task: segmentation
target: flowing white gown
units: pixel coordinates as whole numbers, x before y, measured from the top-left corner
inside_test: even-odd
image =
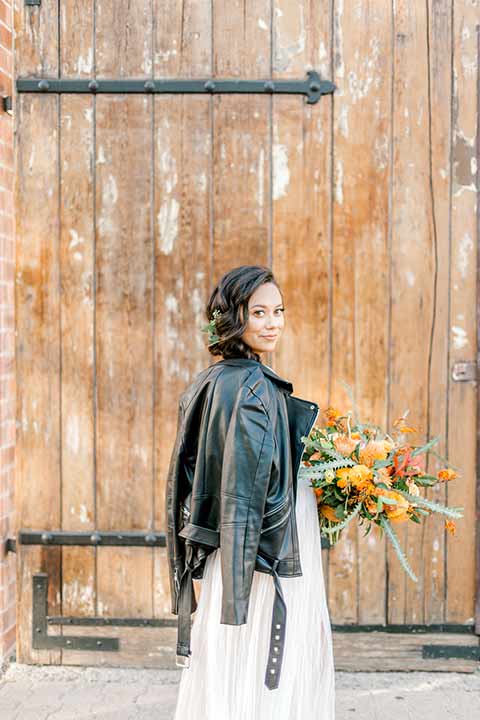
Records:
[[[273,576],[257,571],[253,575],[247,623],[237,626],[220,624],[222,585],[219,547],[206,560],[197,607],[192,617],[190,668],[182,668],[174,720],[333,720],[335,712],[335,687],[332,636],[324,582],[316,498],[307,478],[300,469],[298,476],[296,515],[303,576],[279,578],[287,608],[285,644],[279,687],[271,690],[265,686],[264,679],[268,653],[274,592]]]

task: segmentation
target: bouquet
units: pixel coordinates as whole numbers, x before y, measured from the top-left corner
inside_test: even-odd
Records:
[[[448,507],[423,497],[419,489],[455,479],[458,474],[447,461],[432,449],[440,437],[435,437],[423,445],[417,447],[405,439],[417,429],[406,424],[408,411],[394,422],[391,433],[384,432],[379,426],[352,420],[351,411],[345,414],[330,406],[324,412],[326,419],[325,427],[314,426],[307,437],[302,437],[305,446],[302,458],[301,471],[309,478],[317,499],[318,515],[321,533],[329,537],[331,545],[338,541],[341,532],[355,517],[359,517],[359,526],[366,525],[365,538],[374,524],[378,526],[380,535],[384,532],[392,544],[403,568],[414,581],[419,580],[413,572],[391,525],[408,521],[420,523],[424,517],[434,512],[446,515],[445,528],[453,535],[457,528],[453,519],[462,517],[463,507]],[[430,453],[439,457],[445,466],[434,475],[424,472],[426,457]]]

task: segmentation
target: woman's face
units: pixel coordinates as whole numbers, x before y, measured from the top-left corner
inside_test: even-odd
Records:
[[[263,284],[252,293],[248,303],[248,323],[241,339],[260,355],[275,350],[284,326],[284,307],[279,289],[274,283],[268,282]]]

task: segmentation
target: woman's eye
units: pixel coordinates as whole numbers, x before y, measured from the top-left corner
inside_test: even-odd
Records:
[[[279,308],[278,310],[277,308],[277,313],[284,312],[285,308]],[[254,314],[257,315],[257,313],[263,313],[264,311],[262,310],[258,310],[257,312],[256,310]]]

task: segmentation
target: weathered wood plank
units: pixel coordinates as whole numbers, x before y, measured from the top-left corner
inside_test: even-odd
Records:
[[[365,670],[374,672],[397,671],[454,672],[475,672],[478,667],[478,662],[459,658],[422,658],[422,645],[447,645],[478,648],[479,640],[473,635],[446,633],[429,633],[407,634],[378,632],[333,632],[333,645],[336,671],[352,671]]]
[[[228,270],[243,264],[270,264],[271,255],[270,202],[270,118],[268,97],[246,94],[239,96],[226,94],[213,96],[213,218],[213,252],[214,284]],[[236,1],[214,3],[214,59],[213,74],[218,77],[251,78],[268,77],[270,70],[270,50],[271,40],[269,28],[270,0],[259,1],[251,11],[245,11],[244,2]]]
[[[205,346],[205,335],[199,330],[206,322],[204,311],[209,296],[211,283],[210,270],[211,259],[210,240],[211,215],[210,210],[211,184],[211,99],[207,96],[166,96],[156,96],[154,103],[154,189],[153,218],[155,263],[154,278],[154,449],[155,456],[154,487],[154,505],[155,529],[165,532],[165,489],[166,475],[176,429],[178,398],[188,383],[209,361]],[[173,1],[166,9],[163,3],[155,3],[154,72],[156,77],[208,77],[211,73],[211,3],[187,1],[181,7]],[[154,554],[154,613],[156,617],[170,616],[168,573],[165,550],[157,549]],[[200,588],[195,592],[199,599]]]
[[[30,75],[57,77],[59,72],[58,61],[58,0],[42,0],[41,6],[27,6],[24,0],[14,0],[15,53],[15,73],[18,78]]]
[[[331,285],[330,276],[331,242],[330,214],[331,210],[331,150],[332,98],[326,97],[314,106],[307,105],[302,97],[272,96],[272,183],[271,192],[272,214],[272,266],[285,298],[286,337],[270,363],[280,374],[293,379],[296,396],[314,399],[323,409],[328,405],[331,380],[329,322]],[[332,78],[330,23],[330,5],[316,1],[312,3],[302,2],[295,6],[287,2],[276,3],[272,17],[273,57],[272,78],[302,77],[308,69],[315,68],[325,80]],[[328,594],[330,553],[326,550],[322,551],[325,581]],[[316,424],[323,422],[320,415]]]
[[[477,264],[478,242],[477,211],[478,194],[477,179],[477,108],[473,99],[477,97],[478,69],[478,52],[477,39],[479,11],[473,2],[455,4],[453,37],[453,71],[454,75],[451,182],[452,186],[451,209],[451,253],[449,355],[450,373],[455,362],[476,362],[477,329],[474,309],[477,305]],[[457,524],[457,535],[447,535],[447,571],[446,622],[470,622],[474,614],[475,598],[475,533],[477,524],[475,506],[476,478],[477,473],[475,453],[476,443],[476,407],[478,387],[476,382],[454,382],[450,376],[448,391],[448,449],[450,461],[460,469],[460,477],[447,485],[448,504],[464,506],[464,516]]]
[[[395,30],[394,62],[393,125],[394,130],[391,226],[391,277],[392,289],[390,323],[390,340],[389,417],[391,423],[408,409],[410,422],[420,429],[413,437],[415,444],[425,440],[428,429],[429,390],[433,381],[429,359],[432,347],[432,327],[434,320],[435,249],[432,222],[432,199],[430,189],[430,141],[428,129],[428,96],[427,15],[425,4],[404,3],[395,6],[394,26]],[[411,523],[397,523],[394,528],[419,580],[416,584],[406,574],[389,542],[387,549],[389,581],[388,592],[388,623],[425,622],[422,587],[423,566],[422,559],[422,527]]]
[[[96,304],[95,350],[96,354],[96,492],[97,526],[102,529],[144,529],[153,527],[153,471],[152,419],[153,407],[153,252],[151,214],[152,190],[152,97],[119,95],[96,97],[96,264],[95,268]],[[137,0],[128,4],[96,3],[96,72],[99,77],[141,77],[150,72],[152,65],[152,20],[150,3]],[[97,609],[99,614],[152,615],[153,550],[146,548],[99,548],[97,555]]]
[[[333,373],[332,404],[344,410],[352,409],[352,403],[340,381],[348,382],[354,393],[355,402],[363,420],[385,426],[387,419],[386,377],[388,370],[388,309],[389,303],[388,250],[389,234],[388,219],[391,130],[390,124],[392,35],[391,30],[391,7],[387,4],[365,3],[352,12],[342,4],[336,5],[334,19],[335,57],[334,79],[339,89],[335,92],[333,219],[331,338]],[[363,539],[364,528],[354,522],[337,546],[330,551],[330,582],[334,588],[332,599],[332,617],[351,622],[383,622],[385,618],[385,540],[374,533]]]
[[[61,126],[60,139],[61,200],[60,204],[62,302],[62,426],[61,430],[62,464],[62,529],[76,531],[94,530],[95,526],[94,455],[94,292],[93,161],[94,111],[92,97],[65,95],[60,98]],[[93,614],[95,605],[95,549],[62,548],[62,607],[65,614]]]
[[[451,0],[430,3],[428,30],[429,53],[427,70],[430,87],[428,114],[426,119],[429,129],[430,166],[429,171],[433,239],[435,250],[435,277],[433,301],[431,360],[428,415],[428,430],[430,436],[441,435],[441,440],[435,448],[441,455],[445,455],[447,447],[447,414],[449,295],[448,291],[450,263],[449,234],[450,179],[448,170],[450,162],[451,73]],[[445,622],[445,546],[444,517],[437,515],[429,518],[422,528],[424,623]],[[426,488],[425,496],[443,505],[446,501],[446,488],[444,483],[432,488]],[[427,472],[434,474],[444,465],[433,455],[428,461]]]
[[[17,268],[16,277],[16,377],[17,387],[16,488],[17,527],[57,528],[60,521],[60,375],[58,217],[56,210],[58,202],[57,125],[57,98],[23,96],[17,102],[17,154],[18,170],[15,189],[16,203]],[[54,551],[34,549],[27,553],[23,548],[18,558],[17,593],[17,654],[22,662],[41,661],[47,663],[60,662],[59,652],[32,652],[29,630],[31,626],[31,578],[34,571],[41,569],[49,572],[53,582],[58,579],[60,555]],[[60,598],[55,596],[57,610]]]

